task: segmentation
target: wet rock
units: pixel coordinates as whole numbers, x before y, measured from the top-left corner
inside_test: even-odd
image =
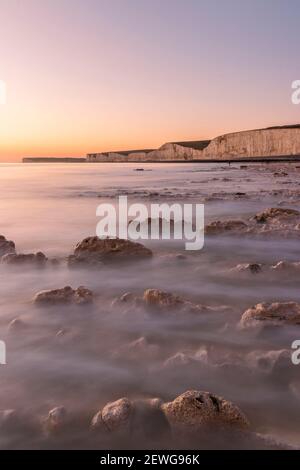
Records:
[[[277,302],[275,303],[260,303],[250,308],[244,312],[240,321],[239,326],[243,328],[273,325],[273,326],[286,325],[300,325],[300,304],[293,302],[285,302],[281,303]]]
[[[137,399],[132,401],[125,397],[116,401],[109,403],[92,418],[92,429],[105,433],[109,432],[114,434],[121,435],[127,438],[140,438],[141,436],[155,440],[160,439],[162,434],[169,431],[169,425],[162,410],[162,402],[159,398],[145,399]]]
[[[12,241],[6,240],[6,238],[2,235],[0,235],[0,257],[10,253],[15,253],[15,243]]]
[[[175,368],[183,366],[191,366],[198,365],[198,362],[194,358],[187,354],[183,352],[179,352],[170,357],[165,361],[164,360],[163,367],[166,368]]]
[[[274,272],[291,273],[300,272],[300,262],[294,262],[280,261],[274,265],[272,265],[270,269]]]
[[[285,349],[280,350],[262,351],[254,351],[248,354],[246,358],[246,361],[251,368],[272,376],[280,380],[285,384],[284,380],[287,376],[292,378],[291,372],[296,370],[295,369],[291,361],[291,351]]]
[[[123,398],[109,403],[105,405],[103,409],[96,414],[92,420],[92,427],[95,429],[105,429],[112,432],[119,432],[128,429],[132,415],[133,411],[133,405],[131,401],[127,398]]]
[[[248,272],[252,274],[257,274],[261,272],[262,270],[262,264],[258,263],[249,263],[247,264],[240,264],[230,270],[230,272],[236,272],[241,273]]]
[[[296,210],[292,209],[282,208],[269,208],[255,215],[254,218],[258,223],[265,223],[273,219],[277,218],[291,218],[298,217],[300,216],[300,212]]]
[[[0,429],[5,429],[5,430],[13,428],[19,423],[19,417],[17,411],[13,409],[9,409],[5,410],[0,410]]]
[[[165,310],[169,311],[173,309],[183,311],[194,313],[199,313],[204,312],[209,310],[209,308],[201,305],[196,304],[179,296],[175,294],[170,293],[157,289],[148,289],[144,291],[143,300],[145,304],[148,308],[153,309],[157,308],[161,310]]]
[[[22,265],[30,265],[39,267],[43,267],[46,265],[47,261],[47,257],[41,252],[36,252],[38,253],[23,254],[9,253],[3,256],[2,255],[1,261],[3,264],[19,266]]]
[[[159,347],[156,345],[151,343],[143,336],[132,342],[120,348],[120,349],[116,355],[121,358],[127,360],[127,359],[132,360],[141,360],[141,358],[144,360],[150,359],[154,359],[158,355],[159,351]]]
[[[9,331],[14,332],[23,331],[27,326],[27,325],[21,318],[17,317],[10,322],[8,326],[9,330]]]
[[[91,303],[93,299],[93,292],[83,286],[81,286],[74,290],[70,286],[66,286],[66,287],[59,289],[40,291],[34,298],[34,303],[38,305],[45,305],[68,304],[77,304],[79,305],[84,304]]]
[[[58,406],[49,411],[48,415],[45,421],[45,427],[48,432],[55,432],[59,431],[66,425],[67,421],[67,412],[64,406]]]
[[[150,250],[141,244],[127,240],[117,238],[113,239],[108,238],[102,239],[95,237],[89,237],[77,244],[73,255],[69,256],[68,261],[69,266],[75,266],[86,265],[95,266],[104,264],[108,264],[116,262],[131,262],[151,258],[152,254],[151,250]]]
[[[222,398],[208,392],[191,390],[184,393],[171,402],[163,404],[162,408],[173,430],[186,433],[194,432],[203,430],[209,427],[220,427],[229,426],[240,429],[247,428],[249,424],[247,419],[240,409],[232,403]]]
[[[240,233],[246,230],[247,228],[247,224],[241,220],[225,220],[223,221],[214,221],[209,224],[205,226],[205,234],[210,235],[220,235],[236,233]]]

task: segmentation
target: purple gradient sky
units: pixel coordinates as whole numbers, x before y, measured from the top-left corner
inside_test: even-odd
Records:
[[[291,81],[300,79],[299,52],[300,1],[294,0],[141,0],[0,0],[1,27],[0,32],[0,78],[7,83],[7,104],[0,107],[0,161],[16,161],[27,155],[82,155],[89,152],[123,148],[155,147],[167,141],[209,138],[225,132],[275,125],[300,122],[300,107],[291,104]]]

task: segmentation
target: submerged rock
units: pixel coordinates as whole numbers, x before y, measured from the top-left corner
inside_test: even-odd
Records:
[[[13,332],[22,331],[27,327],[27,324],[20,318],[18,317],[14,319],[8,324],[9,331]]]
[[[36,252],[38,253],[23,254],[9,253],[1,257],[1,262],[8,265],[17,265],[15,266],[24,265],[33,265],[38,267],[42,267],[46,265],[47,259],[47,257],[41,252]]]
[[[300,212],[294,209],[276,208],[269,208],[253,216],[246,222],[239,220],[219,220],[212,222],[205,227],[205,231],[206,235],[244,235],[251,238],[253,237],[264,238],[268,237],[291,238],[300,238]]]
[[[34,298],[34,303],[41,305],[71,304],[82,304],[91,303],[93,299],[93,295],[92,291],[88,289],[83,286],[78,287],[77,289],[73,289],[69,286],[60,289],[48,290],[42,291],[36,294]]]
[[[261,272],[263,268],[262,267],[263,265],[259,263],[249,263],[245,264],[240,264],[231,269],[230,272],[236,272],[241,273],[248,272],[252,274],[257,274]]]
[[[295,370],[295,369],[291,361],[291,352],[285,348],[281,350],[259,351],[254,351],[248,354],[246,358],[246,361],[251,368],[258,370],[264,373],[272,375],[272,376],[282,380],[284,386],[285,382],[284,379],[287,375],[291,375],[289,370]]]
[[[132,401],[125,397],[109,403],[92,418],[92,429],[105,433],[119,434],[127,438],[136,438],[140,439],[142,436],[156,440],[160,438],[162,434],[169,431],[169,426],[162,409],[162,402],[159,398],[145,399],[137,399]]]
[[[283,325],[300,325],[300,304],[293,302],[285,302],[281,303],[278,302],[274,303],[260,303],[246,310],[242,316],[239,325],[242,328],[254,327],[268,325],[272,325],[276,326]]]
[[[191,390],[184,393],[171,402],[163,404],[162,408],[173,430],[181,432],[194,432],[210,427],[216,427],[231,426],[240,429],[247,428],[249,424],[247,419],[240,409],[232,403],[222,398],[208,392]]]
[[[178,310],[182,310],[193,313],[197,313],[204,312],[209,310],[209,308],[192,302],[181,297],[175,294],[167,292],[157,289],[148,289],[144,291],[143,300],[146,306],[150,308],[157,308],[163,310],[171,310],[173,309]]]
[[[98,266],[96,265],[108,264],[116,262],[130,262],[150,258],[152,254],[151,250],[147,248],[142,244],[118,238],[112,239],[108,238],[102,239],[96,237],[88,237],[76,245],[73,255],[69,256],[68,261],[69,266],[92,265]]]
[[[280,261],[274,265],[272,265],[270,269],[274,272],[291,273],[300,272],[300,262],[294,262]]]
[[[45,426],[47,431],[50,432],[55,432],[61,430],[65,425],[67,421],[67,412],[64,406],[58,406],[49,411],[48,415],[45,421]]]
[[[15,243],[12,241],[6,240],[6,238],[2,235],[0,235],[0,257],[10,253],[15,253]]]
[[[18,423],[19,419],[18,412],[14,409],[8,409],[4,410],[0,410],[0,429],[14,428]]]
[[[265,223],[273,219],[278,218],[285,218],[298,217],[300,216],[300,212],[296,210],[292,209],[282,208],[269,208],[255,215],[254,218],[258,223]]]
[[[209,224],[205,226],[205,234],[210,235],[219,235],[235,233],[242,232],[246,230],[247,229],[247,225],[244,221],[240,220],[226,220],[222,221],[214,221]]]
[[[122,360],[135,360],[139,361],[144,360],[149,360],[153,359],[157,357],[159,353],[159,346],[156,345],[149,342],[146,337],[143,336],[129,343],[122,346],[116,351],[114,352],[113,357]]]

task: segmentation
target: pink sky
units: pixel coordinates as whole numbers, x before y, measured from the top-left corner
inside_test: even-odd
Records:
[[[291,103],[291,82],[300,78],[297,58],[299,3],[276,0],[255,1],[246,3],[235,0],[221,1],[175,0],[62,0],[1,0],[0,55],[1,59],[0,78],[7,84],[7,104],[0,106],[0,161],[18,161],[25,156],[81,156],[89,152],[156,147],[167,141],[204,139],[228,132],[274,125],[300,122],[300,108]]]

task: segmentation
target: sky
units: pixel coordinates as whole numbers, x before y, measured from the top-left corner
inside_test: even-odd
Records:
[[[291,99],[291,83],[300,78],[299,49],[300,5],[299,0],[56,0],[0,0],[0,79],[6,83],[6,104],[0,104],[0,161],[17,161],[26,156],[82,156],[87,153],[122,149],[155,148],[168,141],[208,139],[227,132],[300,122],[300,106],[293,105]]]

